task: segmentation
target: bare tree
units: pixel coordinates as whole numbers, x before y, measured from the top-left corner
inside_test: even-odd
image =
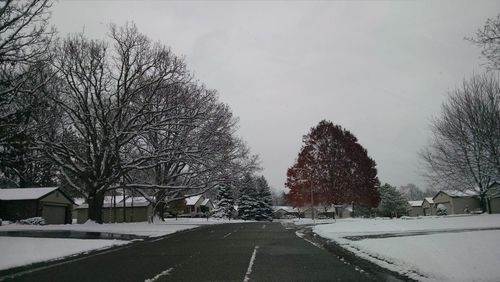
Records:
[[[143,155],[151,155],[150,159],[128,174],[134,178],[125,187],[140,188],[146,198],[155,204],[157,214],[162,215],[164,204],[170,201],[203,193],[221,184],[234,181],[240,177],[243,172],[254,170],[257,166],[255,157],[250,156],[247,146],[234,136],[237,120],[233,118],[229,107],[219,102],[215,91],[209,89],[190,82],[165,89],[154,107],[162,107],[166,102],[171,110],[163,112],[162,119],[168,119],[169,123],[153,131],[146,132],[138,137],[134,142],[130,151]]]
[[[185,70],[184,63],[167,48],[157,43],[153,43],[146,37],[138,32],[134,24],[120,28],[110,26],[111,49],[107,42],[86,39],[82,34],[71,36],[55,49],[54,66],[62,83],[60,90],[61,95],[53,100],[63,111],[61,130],[59,135],[49,136],[41,140],[49,157],[62,168],[62,173],[70,185],[88,199],[89,207],[89,218],[99,222],[103,221],[101,209],[105,193],[117,183],[121,183],[127,171],[142,163],[142,158],[122,158],[128,143],[142,133],[153,130],[161,125],[155,118],[161,111],[156,113],[147,122],[141,121],[143,117],[152,113],[150,105],[154,102],[155,95],[167,84],[175,83]],[[79,183],[74,182],[75,177]]]
[[[252,166],[253,162],[245,145],[234,136],[236,122],[228,106],[219,102],[215,91],[206,89],[194,82],[187,70],[183,59],[176,56],[166,47],[151,40],[137,31],[135,25],[129,24],[123,27],[110,26],[109,42],[88,39],[82,34],[70,36],[54,49],[54,66],[56,71],[59,95],[54,97],[53,101],[63,113],[59,133],[40,137],[40,144],[52,161],[61,167],[66,182],[86,198],[89,204],[89,219],[102,223],[102,206],[106,192],[117,189],[132,189],[157,203],[186,197],[190,195],[203,193],[242,170]]]
[[[9,186],[20,186],[48,183],[36,175],[44,168],[39,166],[39,153],[33,153],[30,149],[34,130],[33,126],[38,123],[32,121],[43,114],[43,109],[47,107],[44,96],[47,92],[42,89],[52,75],[47,69],[48,49],[55,30],[49,28],[49,9],[51,5],[50,1],[46,0],[16,1],[8,0],[0,2],[0,181]]]
[[[465,38],[468,40],[483,48],[482,49],[482,54],[488,62],[488,68],[497,70],[500,69],[500,15],[498,15],[496,19],[488,19],[483,27],[476,32],[476,36],[471,38]]]
[[[476,189],[479,193],[484,208],[489,210],[488,197],[497,192],[496,188],[500,178],[500,86],[496,77],[487,74],[475,75],[469,80],[463,82],[462,88],[454,90],[442,107],[442,115],[432,123],[433,135],[429,146],[421,152],[421,156],[427,169],[426,175],[431,182],[438,187],[459,189]]]

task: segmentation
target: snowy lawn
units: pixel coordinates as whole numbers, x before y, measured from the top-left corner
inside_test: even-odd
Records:
[[[2,226],[0,226],[0,231],[27,230],[64,230],[79,231],[102,232],[125,234],[130,234],[143,236],[156,237],[162,236],[183,230],[195,228],[203,225],[212,224],[231,223],[242,222],[233,220],[229,221],[216,219],[209,219],[209,220],[198,218],[180,218],[179,220],[169,219],[164,222],[157,222],[150,224],[146,222],[128,223],[95,224],[95,223],[59,225],[48,225],[42,226],[13,224]]]
[[[71,239],[59,239],[37,238],[5,237],[0,237],[0,270],[26,265],[38,262],[47,261],[69,256],[75,255],[93,250],[108,248],[112,246],[127,244],[127,241],[111,240],[93,240]]]
[[[358,255],[389,269],[396,271],[415,279],[425,281],[500,281],[500,245],[497,240],[500,236],[500,230],[459,232],[464,229],[500,228],[500,215],[488,215],[453,217],[425,217],[413,219],[341,219],[332,224],[318,225],[313,228],[314,232],[321,236],[332,240]],[[362,239],[358,241],[349,240],[345,237],[385,234],[391,234],[399,236],[424,231],[437,232],[426,235]],[[439,233],[439,231],[457,231],[448,233]]]

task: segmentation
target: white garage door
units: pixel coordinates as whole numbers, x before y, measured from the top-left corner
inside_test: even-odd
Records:
[[[47,224],[63,224],[65,223],[65,219],[66,209],[65,207],[58,206],[44,205],[43,208],[42,216],[45,220],[46,225]]]

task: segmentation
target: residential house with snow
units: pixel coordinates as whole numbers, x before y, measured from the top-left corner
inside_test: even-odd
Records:
[[[43,187],[41,188],[16,188],[0,189],[0,218],[4,220],[15,221],[35,217],[43,217],[46,224],[70,224],[72,221],[73,200],[57,187]]]
[[[408,201],[408,216],[415,217],[424,215],[423,208],[423,200],[419,200],[417,201]]]
[[[463,214],[468,212],[466,211],[476,211],[481,210],[481,206],[477,191],[473,190],[457,191],[459,190],[440,190],[432,199],[437,209],[442,208],[446,209],[448,215],[453,214]]]
[[[114,201],[112,197],[106,197],[103,206],[103,212],[102,216],[103,222],[108,223],[135,222],[142,222],[149,221],[153,211],[153,204],[143,197],[127,197],[124,201],[122,196]],[[88,204],[85,203],[75,208],[77,223],[85,223],[88,219]]]
[[[302,213],[304,218],[312,218],[312,215],[314,211],[314,214],[315,218],[316,218],[320,211],[317,207],[312,208],[309,206],[304,209],[303,213]]]
[[[436,215],[436,205],[434,202],[432,197],[428,197],[424,198],[422,206],[423,214],[424,216],[435,215]]]
[[[185,199],[186,203],[185,214],[190,216],[193,217],[200,217],[212,212],[214,208],[214,206],[211,200],[202,195],[198,195],[196,196],[192,196]]]
[[[297,208],[295,208],[291,206],[274,206],[272,207],[273,211],[273,218],[278,219],[280,219],[290,217],[294,217],[298,218],[301,217],[301,211]]]

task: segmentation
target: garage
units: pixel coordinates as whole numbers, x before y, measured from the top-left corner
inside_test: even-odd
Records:
[[[57,187],[42,187],[38,188],[4,188],[0,189],[0,218],[6,220],[15,222],[24,219],[36,217],[43,217],[46,224],[66,224],[71,223],[71,212],[74,204],[73,200]]]
[[[42,216],[45,220],[46,225],[47,224],[63,224],[65,223],[66,211],[66,207],[64,206],[47,205],[43,205],[42,212]]]

